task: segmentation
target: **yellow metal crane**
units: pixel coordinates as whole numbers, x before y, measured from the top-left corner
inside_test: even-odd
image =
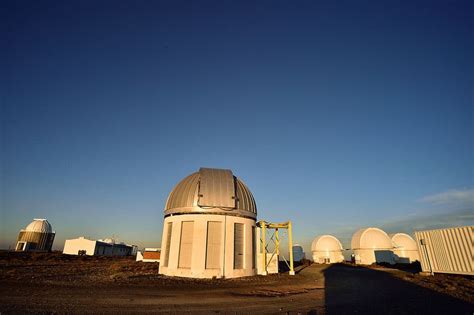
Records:
[[[272,261],[273,257],[277,254],[277,259],[280,254],[280,240],[279,229],[287,229],[288,233],[288,241],[289,259],[289,263],[283,255],[285,263],[289,266],[289,275],[295,275],[293,261],[292,238],[292,222],[288,221],[283,223],[275,223],[267,222],[262,220],[257,222],[257,226],[261,228],[262,260],[262,274],[265,275],[269,272],[267,272],[268,263],[267,258],[267,254],[271,254],[270,261]],[[274,229],[273,234],[270,238],[270,241],[273,241],[275,245],[273,251],[269,252],[268,249],[267,238],[266,240],[267,229]]]

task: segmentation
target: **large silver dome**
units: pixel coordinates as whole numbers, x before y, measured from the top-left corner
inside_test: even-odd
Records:
[[[165,206],[165,217],[172,214],[189,213],[200,213],[234,215],[246,217],[256,218],[257,210],[255,201],[251,192],[241,180],[234,176],[231,170],[202,168],[200,170],[183,179],[170,193]]]
[[[51,224],[45,219],[37,219],[35,218],[24,230],[28,232],[50,233],[52,233],[53,232]]]

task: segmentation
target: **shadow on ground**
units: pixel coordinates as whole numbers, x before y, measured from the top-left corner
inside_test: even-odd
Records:
[[[377,265],[393,269],[396,269],[415,274],[416,273],[418,273],[422,271],[420,262],[416,261],[409,264],[407,263],[390,264],[388,263],[378,263]]]
[[[311,266],[312,262],[308,260],[303,260],[301,261],[295,261],[294,264],[294,270],[296,274],[300,273],[303,270],[310,266]],[[278,264],[278,272],[281,273],[288,273],[290,269],[287,262],[283,261],[279,261]]]
[[[325,299],[326,311],[328,315],[335,314],[468,314],[472,315],[474,310],[474,304],[454,298],[394,277],[387,272],[374,270],[368,268],[337,264],[327,268],[324,272],[325,280]]]

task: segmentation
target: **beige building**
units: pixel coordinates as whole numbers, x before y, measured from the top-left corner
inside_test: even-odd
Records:
[[[162,252],[159,270],[160,274],[185,277],[202,278],[222,277],[229,278],[256,275],[256,222],[257,210],[255,201],[252,194],[245,184],[229,170],[202,168],[197,172],[192,174],[182,180],[170,193],[165,206],[162,245]]]
[[[416,242],[410,235],[403,233],[396,233],[390,235],[394,247],[393,251],[394,255],[394,259],[396,263],[406,263],[408,264],[420,260],[418,248]]]
[[[136,252],[136,246],[132,245],[128,245],[123,243],[116,243],[114,239],[96,240],[91,240],[84,237],[77,237],[79,238],[66,240],[64,245],[63,254],[73,255],[88,256],[123,256],[134,255]]]
[[[424,231],[416,231],[415,236],[420,255],[420,261],[423,272],[430,273],[448,273],[468,275],[474,276],[474,226],[463,226],[457,227]]]
[[[46,219],[34,219],[26,228],[21,230],[18,237],[16,247],[15,246],[16,251],[51,251],[55,235],[51,225]]]
[[[344,257],[342,253],[343,248],[339,240],[335,237],[331,235],[322,235],[317,237],[313,240],[311,248],[312,250],[312,258],[315,263],[326,263],[326,264],[344,262]]]
[[[387,263],[394,264],[393,253],[393,246],[390,237],[381,229],[373,227],[368,228],[360,229],[353,236],[351,242],[351,246],[356,264],[360,264],[369,265],[375,263]]]

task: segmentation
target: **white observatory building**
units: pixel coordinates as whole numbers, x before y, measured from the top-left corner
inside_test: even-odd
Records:
[[[293,260],[296,262],[300,262],[307,258],[306,257],[304,250],[302,246],[298,244],[294,244],[292,248],[293,254]]]
[[[396,233],[390,235],[394,248],[393,253],[395,254],[394,258],[396,263],[411,263],[415,261],[419,261],[420,259],[418,248],[416,241],[409,235],[404,233]]]
[[[342,245],[337,238],[331,235],[322,235],[317,237],[313,240],[311,248],[313,261],[316,263],[327,263],[325,264],[344,262],[343,249]]]
[[[391,239],[383,230],[373,227],[361,229],[354,233],[351,242],[351,248],[352,248],[356,264],[360,264],[369,265],[375,263],[379,263],[383,262],[392,264],[394,263],[393,254],[393,247]]]
[[[164,211],[164,220],[162,242],[162,255],[158,273],[165,275],[198,278],[205,278],[222,277],[229,278],[256,275],[256,236],[255,231],[257,211],[256,204],[251,192],[241,180],[234,176],[231,170],[203,168],[183,179],[169,194]]]
[[[16,247],[16,251],[51,251],[52,245],[54,240],[55,234],[50,223],[45,219],[34,219],[26,228],[21,230],[18,237]]]

